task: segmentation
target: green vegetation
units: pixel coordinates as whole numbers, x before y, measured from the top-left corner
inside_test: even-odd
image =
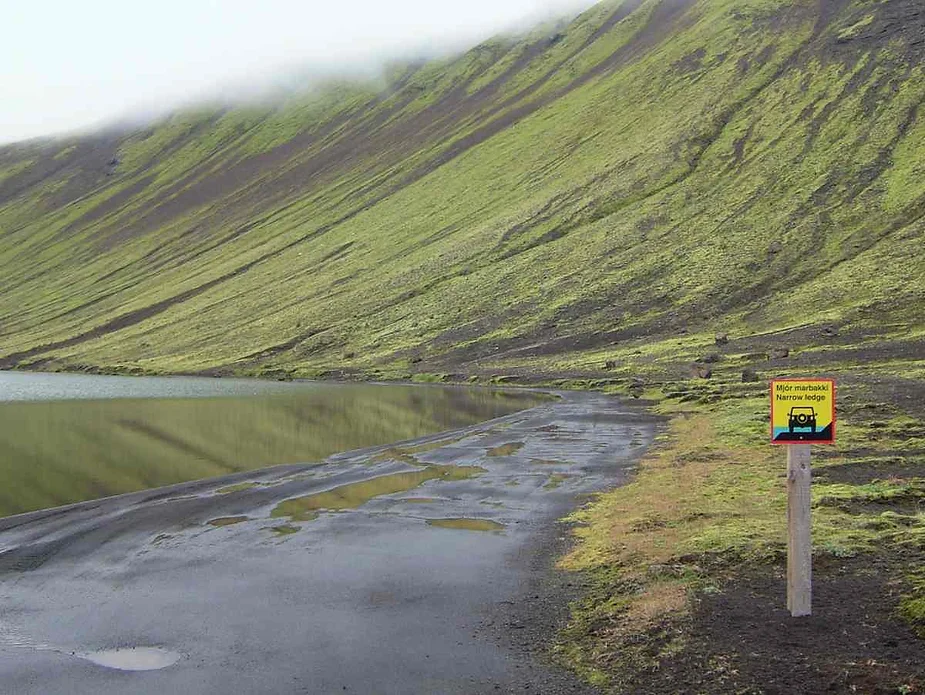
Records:
[[[0,150],[0,264],[5,282],[0,302],[0,364],[20,367],[149,372],[219,371],[254,375],[445,379],[461,372],[491,377],[617,366],[615,377],[647,368],[649,356],[681,356],[718,331],[755,336],[828,323],[858,331],[888,325],[894,339],[921,336],[925,270],[921,252],[925,182],[920,165],[925,127],[918,114],[925,87],[914,2],[824,5],[767,0],[609,0],[574,20],[520,37],[490,41],[457,58],[390,70],[387,84],[333,84],[275,107],[181,113],[144,131],[59,142],[24,144]]]
[[[571,619],[557,646],[558,657],[590,680],[617,692],[632,692],[642,675],[691,661],[692,640],[704,638],[689,627],[702,597],[733,591],[756,572],[775,577],[786,555],[786,451],[768,445],[767,385],[738,384],[722,375],[713,383],[670,382],[656,409],[671,417],[670,426],[643,461],[633,483],[605,494],[571,516],[578,543],[560,567],[584,575],[589,589],[573,607]],[[921,633],[925,588],[919,568],[925,555],[925,460],[920,454],[925,443],[925,418],[904,413],[896,405],[874,401],[857,385],[845,385],[840,391],[838,447],[814,447],[813,528],[815,563],[821,567],[817,582],[831,581],[831,575],[869,577],[876,566],[871,592],[897,585],[896,614]],[[720,675],[706,673],[705,683],[724,692]],[[722,658],[749,659],[745,654],[726,655]]]
[[[839,446],[819,456],[814,493],[816,556],[837,576],[856,576],[858,562],[875,563],[888,586],[866,584],[861,596],[890,595],[894,612],[921,631],[924,451],[925,351],[925,118],[925,18],[917,0],[606,0],[575,19],[516,38],[493,39],[456,58],[390,69],[384,84],[336,84],[274,108],[180,114],[141,132],[0,148],[0,367],[312,377],[515,383],[533,380],[654,400],[673,423],[631,484],[574,515],[581,543],[562,565],[589,578],[560,648],[560,657],[596,682],[631,691],[633,674],[664,674],[698,647],[691,627],[701,602],[748,578],[748,569],[779,567],[783,550],[782,452],[768,448],[764,378],[826,373],[841,381]],[[290,501],[277,515],[303,519],[418,486],[436,470],[424,468],[382,485]],[[718,654],[703,662],[704,692],[736,692],[734,655]],[[915,690],[883,669],[883,692]],[[395,449],[380,456],[420,466],[415,451]],[[840,683],[854,656],[845,653],[829,683]],[[509,443],[489,453],[500,457],[515,451]],[[32,505],[63,497],[54,489]]]

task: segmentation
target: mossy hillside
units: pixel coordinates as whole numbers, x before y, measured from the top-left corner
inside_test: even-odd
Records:
[[[825,24],[811,5],[775,2],[603,3],[568,25],[486,44],[461,57],[391,72],[387,84],[340,85],[281,106],[185,113],[145,131],[2,152],[6,187],[54,156],[58,170],[2,198],[0,260],[7,280],[0,306],[0,334],[9,365],[119,365],[151,371],[192,371],[221,367],[244,373],[315,374],[344,367],[367,373],[478,371],[528,363],[544,371],[639,357],[636,350],[678,360],[693,352],[688,337],[724,330],[746,335],[832,321],[858,326],[891,320],[900,335],[920,330],[923,289],[920,156],[925,135],[917,112],[925,81],[903,30],[873,42],[864,37],[880,26],[884,4],[845,7]],[[851,38],[839,33],[864,21]]]

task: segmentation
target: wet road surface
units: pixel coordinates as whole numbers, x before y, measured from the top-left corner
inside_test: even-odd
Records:
[[[499,605],[522,600],[524,589],[544,570],[533,561],[547,539],[557,535],[555,520],[591,492],[617,484],[653,437],[654,421],[618,401],[595,394],[563,393],[561,400],[472,427],[401,444],[336,455],[321,464],[283,467],[0,519],[0,693],[88,693],[492,693],[548,685],[544,692],[573,692],[566,679],[486,629]]]

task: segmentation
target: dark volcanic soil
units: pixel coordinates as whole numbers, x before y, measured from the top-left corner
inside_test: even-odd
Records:
[[[842,693],[890,694],[923,692],[925,685],[925,644],[908,626],[891,616],[903,587],[886,579],[923,561],[923,552],[894,553],[888,557],[849,559],[817,558],[814,582],[814,617],[793,620],[785,608],[785,568],[780,565],[756,567],[726,582],[718,594],[701,596],[686,628],[693,637],[681,658],[666,660],[658,672],[647,674],[637,693],[686,693],[705,692],[721,694],[761,693],[767,695]]]

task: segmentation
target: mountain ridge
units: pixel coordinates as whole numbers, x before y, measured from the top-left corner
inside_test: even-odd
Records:
[[[596,5],[571,23],[520,38],[494,38],[459,57],[396,70],[387,86],[348,82],[280,107],[208,110],[176,116],[146,129],[0,148],[0,367],[323,375],[333,372],[389,376],[415,372],[599,371],[606,360],[642,372],[690,361],[720,331],[740,337],[798,335],[802,327],[835,325],[849,346],[859,347],[870,332],[914,344],[925,332],[918,310],[925,296],[925,267],[920,256],[925,197],[918,160],[925,144],[921,113],[925,17],[915,2],[627,0]],[[818,335],[804,347],[818,349]]]

